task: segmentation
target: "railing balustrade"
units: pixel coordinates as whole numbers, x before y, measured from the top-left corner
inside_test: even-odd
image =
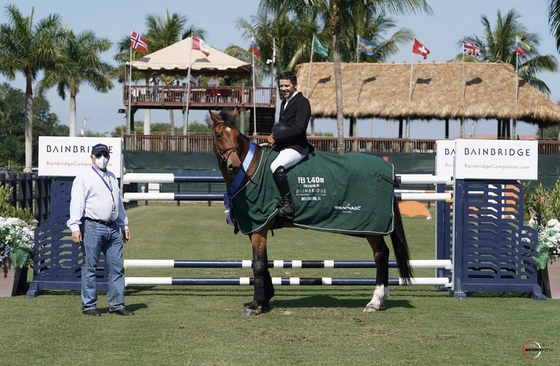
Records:
[[[212,135],[195,135],[190,133],[186,135],[147,135],[137,134],[123,135],[124,143],[124,150],[132,151],[139,150],[156,152],[167,151],[198,152],[213,152],[213,146]],[[435,152],[436,139],[379,138],[347,137],[344,141],[345,151],[374,152],[423,153],[431,153]],[[324,137],[308,136],[308,140],[318,151],[337,151],[338,137]],[[539,155],[560,155],[560,141],[554,140],[539,140]],[[250,136],[256,142],[262,142],[266,141],[267,136],[263,135]]]

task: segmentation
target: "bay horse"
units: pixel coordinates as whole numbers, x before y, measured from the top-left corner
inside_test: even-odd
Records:
[[[213,124],[213,145],[219,168],[224,179],[228,192],[233,186],[240,187],[246,184],[259,184],[259,178],[256,173],[258,169],[258,165],[264,149],[251,141],[248,137],[242,134],[236,126],[235,122],[238,112],[236,107],[234,110],[224,109],[217,114],[209,111]],[[274,229],[285,227],[296,227],[294,223],[278,216],[274,216],[256,231],[248,234],[252,247],[252,265],[254,280],[254,296],[252,302],[243,310],[243,315],[256,315],[270,311],[270,301],[274,295],[274,288],[268,267],[267,246],[267,238],[268,232]],[[373,251],[373,257],[376,264],[376,284],[372,298],[364,308],[363,312],[373,312],[385,309],[384,300],[389,296],[389,267],[388,263],[389,249],[386,244],[383,235],[364,235]],[[397,185],[394,175],[390,183],[394,226],[390,235],[401,278],[408,284],[413,276],[409,261],[409,250],[398,205],[394,196],[393,190]],[[267,164],[259,174],[260,178],[265,174],[272,174]],[[225,203],[227,208],[230,203],[226,198]],[[239,230],[236,226],[235,233]]]

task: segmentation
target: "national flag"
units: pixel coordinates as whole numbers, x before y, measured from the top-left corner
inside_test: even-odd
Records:
[[[477,57],[477,56],[481,56],[481,52],[479,48],[475,45],[463,40],[463,52],[464,54]]]
[[[146,39],[136,32],[132,31],[131,33],[130,46],[131,47],[141,52],[146,53],[148,52],[148,43]]]
[[[376,46],[374,42],[364,39],[359,36],[358,37],[358,52],[362,52],[369,56],[373,56],[375,46]]]
[[[516,47],[515,51],[521,55],[526,59],[527,53],[530,49],[531,51],[531,47],[525,43],[520,40],[518,36],[516,39]]]
[[[314,36],[313,37],[312,52],[314,52],[325,58],[328,58],[329,52],[329,50],[327,46],[323,44]]]
[[[430,52],[423,44],[422,44],[415,38],[414,37],[412,53],[417,54],[424,56],[423,57],[425,60]]]
[[[251,43],[252,51],[255,56],[255,57],[260,58],[260,50],[256,42],[252,38]]]
[[[208,57],[210,53],[203,40],[202,40],[197,37],[193,36],[192,39],[192,50],[198,50],[202,52],[206,57]]]

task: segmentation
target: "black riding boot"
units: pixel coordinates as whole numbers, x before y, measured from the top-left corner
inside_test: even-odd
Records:
[[[293,220],[294,216],[294,207],[288,181],[285,172],[284,167],[280,165],[273,174],[273,177],[276,184],[282,197],[282,206],[279,210],[278,215],[287,219]]]

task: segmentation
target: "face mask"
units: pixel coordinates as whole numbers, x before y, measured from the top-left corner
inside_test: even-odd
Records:
[[[96,164],[99,168],[103,169],[107,169],[106,168],[108,164],[109,158],[104,156],[100,156],[102,157],[96,158]]]

